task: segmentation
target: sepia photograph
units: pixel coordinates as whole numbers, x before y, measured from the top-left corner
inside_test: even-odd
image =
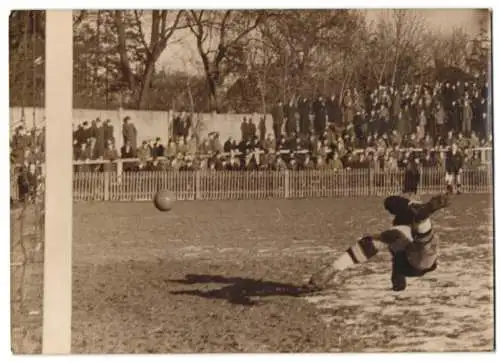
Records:
[[[492,9],[271,9],[153,9],[11,10],[9,20],[11,350],[14,355],[52,354],[277,353],[456,352],[495,352]]]

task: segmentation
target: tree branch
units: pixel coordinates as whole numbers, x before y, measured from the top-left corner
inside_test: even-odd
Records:
[[[139,16],[142,15],[142,10],[140,15],[139,14],[137,10],[134,10],[134,13],[138,29],[139,34],[139,38],[143,47],[144,47],[147,57],[151,57],[152,55],[149,47],[146,41],[142,26],[142,23]]]

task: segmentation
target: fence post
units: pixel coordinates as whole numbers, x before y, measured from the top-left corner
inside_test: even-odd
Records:
[[[195,200],[201,200],[201,177],[200,172],[198,169],[195,173]]]
[[[285,188],[284,192],[285,194],[285,198],[289,198],[290,196],[290,173],[288,169],[284,171],[285,179]]]
[[[108,170],[104,171],[104,201],[109,201],[110,197],[109,198],[110,190],[110,171],[106,171]]]
[[[484,149],[481,149],[480,154],[481,164],[486,164],[488,161],[487,153],[486,149],[482,148]]]
[[[123,167],[123,161],[120,159],[118,159],[117,162],[117,183],[120,184],[121,184],[122,179]]]

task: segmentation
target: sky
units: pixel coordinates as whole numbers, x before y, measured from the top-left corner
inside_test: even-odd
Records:
[[[461,27],[466,31],[472,35],[477,33],[480,14],[477,10],[471,9],[417,9],[426,20],[428,27],[432,30],[440,31],[445,34],[451,32],[454,28]],[[195,45],[187,30],[183,31],[179,31],[174,43],[168,45],[167,51],[163,53],[158,62],[158,66],[168,72],[176,71],[197,72],[201,71],[199,56],[197,53]],[[382,9],[367,9],[365,10],[368,21],[377,21],[387,11]]]

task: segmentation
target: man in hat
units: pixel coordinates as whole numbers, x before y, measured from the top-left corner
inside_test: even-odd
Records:
[[[437,211],[449,205],[451,194],[448,192],[432,197],[426,204],[399,196],[390,196],[385,199],[384,206],[394,217],[393,226],[383,232],[369,235],[361,238],[352,245],[333,262],[312,276],[308,285],[309,290],[319,290],[325,288],[332,279],[336,279],[343,270],[368,261],[378,253],[381,245],[385,245],[392,255],[392,272],[391,279],[393,291],[402,291],[406,289],[406,278],[421,276],[437,268],[438,249],[439,237],[435,235],[430,217]]]
[[[123,144],[126,144],[128,140],[134,152],[135,152],[137,148],[137,130],[130,117],[126,116],[123,120],[122,131],[123,140]]]

